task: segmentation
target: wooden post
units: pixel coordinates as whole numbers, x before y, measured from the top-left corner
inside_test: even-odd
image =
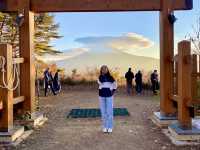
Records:
[[[198,79],[200,79],[200,55],[197,55],[197,61],[198,65],[197,63],[198,69],[197,68],[198,72],[197,70],[198,73]]]
[[[192,95],[193,99],[195,97],[197,97],[197,81],[198,77],[197,70],[197,56],[198,55],[194,54],[192,56],[192,66],[191,64],[192,70]]]
[[[173,95],[177,95],[178,93],[178,55],[175,55],[173,61],[173,84],[172,82],[173,86],[171,90],[173,91],[171,92]]]
[[[178,119],[181,127],[186,128],[191,128],[192,125],[189,111],[189,107],[187,107],[187,103],[192,99],[191,86],[191,71],[192,73],[191,64],[191,43],[188,41],[183,41],[178,44],[178,73],[179,71],[178,78],[178,95],[180,96],[180,100],[178,102]]]
[[[175,94],[178,95],[178,61],[175,62],[175,66],[176,70],[175,68],[176,73],[176,77],[174,78],[176,78],[175,83],[176,88],[175,89]],[[177,57],[179,56],[177,55],[176,55]]]
[[[4,102],[3,103],[3,107],[2,114],[0,118],[0,131],[3,132],[9,132],[12,128],[13,130],[13,91],[7,90],[9,89],[0,88],[0,101]],[[6,62],[5,67],[5,71],[6,71],[4,75],[5,75],[5,82],[11,86],[11,82],[8,82],[9,79],[9,81],[11,80],[12,82],[12,72],[13,68],[12,59],[12,49],[11,45],[4,44],[0,44],[0,56],[6,57],[5,58]],[[1,71],[0,72],[0,84],[3,85],[2,76],[3,75]]]
[[[174,27],[172,23],[171,25],[168,19],[168,15],[172,12],[173,12],[171,4],[172,4],[171,0],[162,0],[161,3],[162,9],[161,7],[160,18],[160,100],[161,98],[160,104],[161,114],[167,116],[172,114],[175,112],[175,108],[173,107],[173,103],[169,97],[171,91],[173,78],[173,65],[172,61],[174,53]]]
[[[23,104],[23,110],[25,111],[34,112],[35,91],[35,75],[34,56],[34,13],[30,11],[30,0],[21,0],[21,6],[20,8],[24,9],[24,22],[20,28],[20,54],[24,59],[25,60],[23,64],[21,64],[20,71],[20,75],[21,79],[20,84],[21,95],[24,96],[25,96],[25,100]]]

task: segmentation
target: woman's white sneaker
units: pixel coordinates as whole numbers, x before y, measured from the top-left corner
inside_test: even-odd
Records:
[[[110,127],[107,132],[110,133],[112,133],[112,129]]]
[[[107,133],[109,131],[105,128],[104,127],[102,131],[104,132],[102,133]]]

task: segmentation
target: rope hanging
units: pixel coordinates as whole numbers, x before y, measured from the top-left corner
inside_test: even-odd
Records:
[[[2,73],[2,77],[3,85],[0,85],[0,89],[1,88],[7,89],[13,91],[17,89],[19,85],[20,81],[19,83],[20,79],[19,78],[19,73],[17,68],[17,64],[12,65],[14,66],[13,69],[13,79],[6,79],[8,80],[6,84],[5,77],[5,71],[6,73],[5,67],[6,61],[5,57],[1,56],[0,57],[0,61],[1,59],[0,65],[0,69],[2,70],[0,70]],[[15,78],[16,80],[16,84],[14,87]],[[12,84],[9,84],[10,83]]]

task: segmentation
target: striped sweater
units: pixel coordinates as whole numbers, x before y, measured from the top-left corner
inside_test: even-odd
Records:
[[[99,96],[104,97],[109,97],[113,96],[114,92],[117,88],[117,84],[113,77],[108,75],[100,75],[98,80],[99,88]]]

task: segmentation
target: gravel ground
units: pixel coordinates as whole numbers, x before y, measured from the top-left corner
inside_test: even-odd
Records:
[[[49,119],[44,126],[39,129],[35,130],[29,137],[18,146],[11,149],[20,150],[200,150],[200,147],[177,147],[173,145],[165,135],[161,133],[161,130],[154,125],[149,118],[151,117],[153,111],[159,110],[159,102],[156,97],[150,96],[127,96],[123,93],[115,95],[115,107],[127,107],[131,115],[130,117],[115,117],[115,126],[114,130],[112,134],[105,134],[101,132],[100,119],[67,119],[66,114],[73,108],[94,108],[98,107],[98,99],[97,92],[93,90],[88,90],[84,89],[82,90],[63,90],[63,92],[56,96],[43,97],[40,101],[41,111],[45,113]]]

